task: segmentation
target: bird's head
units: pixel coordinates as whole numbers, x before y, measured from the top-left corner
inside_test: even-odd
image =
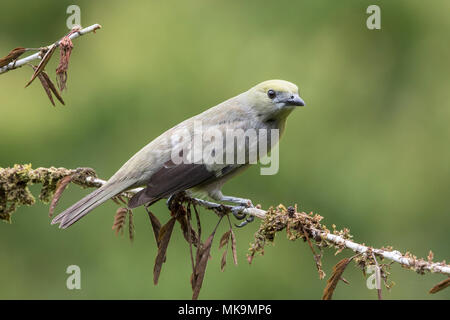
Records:
[[[256,85],[247,92],[247,101],[254,111],[261,117],[277,118],[279,119],[287,117],[294,108],[298,106],[304,106],[305,104],[301,97],[299,96],[298,87],[294,84],[290,82],[282,80],[268,80]]]

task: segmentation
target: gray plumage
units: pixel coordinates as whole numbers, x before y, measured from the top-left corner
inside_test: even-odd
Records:
[[[174,149],[182,146],[184,142],[174,142],[174,137],[178,137],[186,133],[195,138],[199,133],[195,131],[195,123],[201,122],[203,132],[212,129],[222,132],[224,137],[226,129],[253,129],[257,131],[261,129],[279,129],[281,135],[284,130],[286,118],[296,106],[305,104],[298,95],[298,87],[291,83],[281,80],[270,80],[260,84],[241,94],[186,120],[165,132],[143,148],[132,157],[100,188],[94,191],[70,207],[53,219],[52,224],[60,223],[60,228],[67,228],[104,202],[126,190],[142,186],[147,187],[136,194],[129,202],[128,207],[133,208],[145,204],[150,204],[180,191],[187,191],[193,193],[201,192],[218,201],[234,201],[228,199],[243,199],[223,196],[220,189],[227,180],[246,169],[250,163],[210,163],[206,160],[202,163],[185,163],[175,164],[172,160]],[[244,149],[246,154],[258,147],[255,143],[245,143],[237,146],[238,149]],[[276,92],[276,97],[272,98],[267,95],[269,90]],[[269,142],[269,152],[270,146],[278,141]]]

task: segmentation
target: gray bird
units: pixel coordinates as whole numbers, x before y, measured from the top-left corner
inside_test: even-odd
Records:
[[[296,107],[306,105],[298,93],[298,88],[295,84],[281,80],[270,80],[261,83],[248,90],[201,113],[180,123],[162,134],[144,147],[126,162],[105,184],[76,203],[54,218],[52,224],[59,223],[59,227],[64,229],[72,225],[95,208],[109,199],[127,190],[142,186],[146,187],[133,196],[128,203],[129,208],[152,204],[163,198],[169,198],[178,192],[185,191],[190,195],[207,196],[215,201],[235,203],[237,208],[252,206],[251,200],[223,195],[221,189],[225,182],[251,165],[249,155],[256,153],[258,159],[265,155],[258,152],[259,134],[255,142],[245,139],[233,146],[236,156],[241,150],[246,156],[244,161],[230,161],[225,158],[225,153],[218,156],[215,149],[208,155],[187,146],[192,146],[192,141],[179,139],[186,136],[194,138],[207,131],[222,134],[224,141],[215,141],[215,147],[226,145],[225,137],[231,129],[241,133],[253,129],[256,133],[278,129],[280,138],[284,130],[287,117]],[[266,154],[277,141],[272,141],[269,135],[267,143]],[[229,161],[211,161],[211,157],[218,157]],[[197,132],[195,128],[200,123],[203,131]],[[181,158],[185,161],[174,161],[174,156]]]

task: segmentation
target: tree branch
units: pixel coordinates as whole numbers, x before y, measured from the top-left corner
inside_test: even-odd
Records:
[[[8,71],[16,69],[23,66],[32,61],[35,60],[41,59],[41,51],[16,61],[11,62],[7,65],[3,67],[0,68],[0,74],[4,73]],[[72,40],[88,33],[93,32],[101,28],[101,25],[97,24],[95,24],[88,27],[82,29],[70,35],[69,38]],[[53,44],[40,48],[42,49],[44,48],[49,49]],[[58,48],[59,45],[61,40],[58,41],[54,43]]]
[[[450,266],[444,262],[432,262],[433,256],[431,250],[427,260],[421,259],[408,252],[404,254],[390,247],[382,248],[373,248],[353,241],[348,229],[336,230],[334,224],[332,232],[319,222],[324,218],[319,215],[310,213],[298,212],[297,208],[280,206],[265,211],[257,207],[244,209],[243,213],[254,216],[262,220],[259,230],[255,234],[255,240],[250,249],[249,263],[257,252],[263,254],[265,244],[274,240],[276,233],[286,229],[289,240],[302,239],[309,242],[313,240],[318,247],[335,247],[339,252],[345,249],[349,249],[359,254],[353,260],[363,267],[376,263],[373,260],[375,256],[395,262],[408,269],[413,270],[420,274],[428,272],[450,275]],[[33,170],[30,165],[16,165],[12,168],[0,168],[0,219],[9,220],[12,212],[16,210],[18,204],[32,205],[35,201],[27,188],[29,184],[40,183],[44,185],[39,198],[43,201],[48,201],[58,187],[58,182],[67,176],[71,176],[71,181],[83,187],[99,187],[107,182],[98,178],[92,168],[80,168],[73,170],[62,168],[38,168]],[[230,213],[233,207],[228,205],[213,208],[200,201],[181,197],[180,203],[187,202],[200,205],[221,215]],[[139,192],[143,188],[135,188],[118,195],[130,198],[135,193]],[[320,255],[315,254],[316,263],[321,273]],[[59,197],[62,192],[57,192]]]
[[[414,270],[420,273],[427,271],[434,273],[438,273],[445,274],[450,276],[450,265],[448,265],[443,262],[435,263],[416,258],[410,254],[403,254],[396,250],[379,249],[366,246],[355,242],[348,239],[344,236],[338,235],[312,227],[308,228],[314,239],[325,239],[331,242],[337,246],[346,248],[361,254],[373,253],[378,256],[392,261],[398,263],[403,266]],[[246,208],[241,212],[246,214],[251,215],[263,220],[267,218],[268,211],[257,208]],[[87,181],[103,185],[107,181],[97,178],[87,177]],[[135,193],[139,192],[143,188],[137,188],[126,192]],[[200,205],[210,210],[214,210],[201,202],[196,202]],[[232,206],[227,205],[223,205],[224,209],[231,211]],[[294,215],[308,215],[303,212],[299,213],[295,211]],[[288,215],[287,208],[284,210]]]

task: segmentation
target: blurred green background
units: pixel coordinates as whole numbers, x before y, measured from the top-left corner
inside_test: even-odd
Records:
[[[225,185],[224,193],[247,197],[264,206],[298,203],[303,210],[321,213],[327,226],[349,227],[356,240],[374,246],[391,245],[402,251],[408,250],[425,258],[431,248],[437,260],[449,259],[450,193],[450,85],[449,0],[435,0],[432,4],[418,0],[378,1],[205,1],[41,1],[3,2],[0,24],[0,56],[17,46],[37,47],[51,43],[66,33],[67,6],[74,3],[80,5],[82,26],[100,23],[104,29],[75,40],[69,71],[68,90],[63,94],[67,105],[53,108],[37,80],[27,89],[23,88],[31,74],[31,69],[24,68],[0,75],[0,166],[7,167],[19,163],[32,163],[34,167],[58,166],[72,168],[83,166],[95,168],[100,177],[108,178],[134,153],[166,129],[264,80],[278,78],[296,82],[307,105],[291,114],[280,148],[280,172],[273,176],[260,176],[257,166]],[[191,272],[188,248],[177,225],[157,287],[151,283],[156,249],[148,218],[142,208],[135,211],[136,236],[133,245],[124,237],[116,237],[111,229],[116,206],[111,200],[65,232],[49,225],[48,206],[40,203],[32,207],[21,207],[13,216],[13,224],[0,224],[0,298],[77,299],[188,299],[192,296],[189,281]],[[251,266],[245,261],[248,245],[258,227],[257,222],[237,231],[239,265],[235,267],[230,256],[224,273],[220,272],[220,252],[214,245],[200,299],[319,299],[327,281],[319,280],[310,250],[303,242],[290,242],[281,233],[263,257],[256,257]],[[450,289],[431,296],[427,291],[445,276],[432,274],[421,276],[394,265],[390,277],[397,285],[383,296],[389,299],[450,299]],[[343,274],[351,285],[339,284],[334,297],[341,299],[376,299],[376,291],[367,290],[362,272],[352,265]],[[72,264],[81,266],[82,290],[66,289],[66,267]],[[371,4],[380,4],[382,30],[366,29],[366,8]],[[57,211],[64,209],[89,192],[71,185],[60,201]],[[329,249],[322,260],[328,277],[334,264],[352,252],[345,252],[335,257]],[[211,231],[217,220],[210,212],[202,212],[204,229]],[[164,203],[158,203],[153,210],[163,222],[169,218]],[[58,58],[46,67],[53,79]],[[219,229],[219,236],[225,231],[225,224]],[[40,188],[31,188],[37,196]]]

